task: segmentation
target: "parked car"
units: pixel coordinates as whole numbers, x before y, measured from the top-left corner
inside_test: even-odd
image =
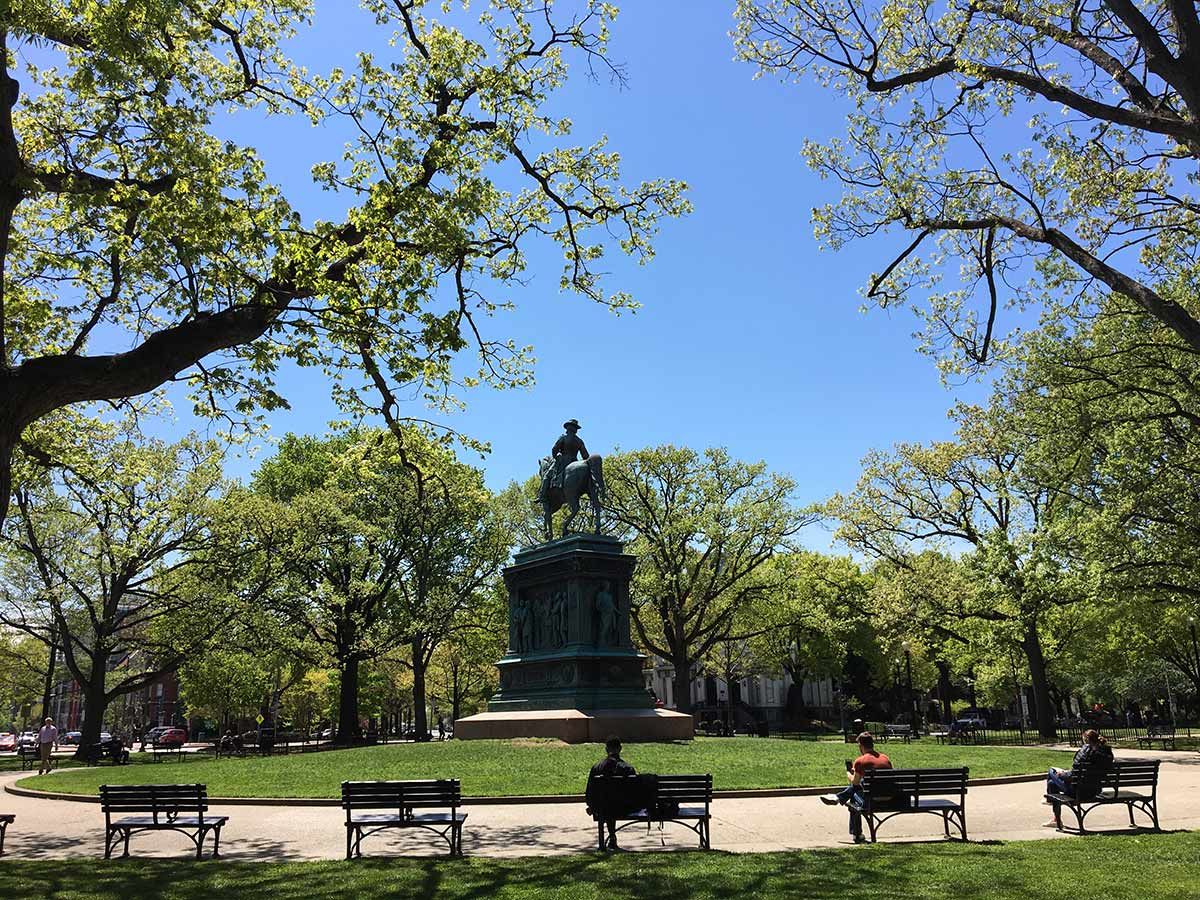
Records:
[[[25,731],[20,734],[16,743],[17,749],[27,747],[36,749],[38,744],[37,735],[31,731]]]
[[[60,744],[71,745],[78,745],[81,738],[81,732],[77,731],[69,731],[64,733],[60,734],[59,741]]]
[[[988,726],[986,720],[982,717],[978,715],[967,714],[956,720],[956,724],[962,728],[971,729],[986,729]]]
[[[161,735],[171,730],[172,726],[155,726],[147,730],[144,734],[143,741],[147,744],[160,740]]]
[[[155,729],[159,732],[156,738],[151,739],[156,742],[161,746],[181,746],[187,742],[187,731],[178,727],[166,727],[161,729]]]
[[[0,751],[14,751],[16,748],[16,737],[13,733],[0,733]]]

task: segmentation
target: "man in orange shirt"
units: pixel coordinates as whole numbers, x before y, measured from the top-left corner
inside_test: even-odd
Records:
[[[859,756],[854,760],[847,774],[849,785],[840,792],[821,796],[821,801],[827,805],[846,804],[849,810],[849,832],[855,843],[862,843],[865,839],[862,833],[861,815],[860,811],[863,798],[861,784],[864,774],[871,769],[892,769],[891,759],[875,750],[873,736],[865,731],[858,735]]]

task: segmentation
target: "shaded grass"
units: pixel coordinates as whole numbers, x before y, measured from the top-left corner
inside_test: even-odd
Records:
[[[40,789],[94,794],[99,784],[172,783],[198,781],[206,783],[212,797],[337,797],[343,780],[460,778],[465,796],[581,794],[589,767],[604,755],[600,744],[567,745],[552,741],[523,740],[405,744],[270,757],[212,759],[207,757],[130,766],[75,769],[22,779],[19,785]],[[632,744],[626,747],[625,758],[640,771],[663,773],[712,773],[716,790],[825,786],[844,782],[844,759],[855,754],[850,746],[838,743],[748,738],[700,738],[692,742]],[[897,767],[943,767],[968,765],[974,778],[1039,772],[1053,765],[1069,765],[1069,753],[1032,748],[943,746],[926,741],[885,747]]]
[[[278,864],[132,860],[6,861],[0,868],[0,896],[80,900],[134,897],[144,900],[192,900],[196,898],[231,897],[241,900],[347,900],[364,897],[399,897],[444,900],[487,898],[552,898],[559,900],[599,900],[635,896],[643,900],[713,900],[736,897],[938,900],[982,896],[994,900],[1079,900],[1080,896],[1120,900],[1176,900],[1200,896],[1195,873],[1200,834],[1177,833],[1160,835],[1110,836],[1003,844],[898,844],[835,850],[735,855],[693,852],[577,856],[510,860],[480,859],[450,860],[400,859]]]

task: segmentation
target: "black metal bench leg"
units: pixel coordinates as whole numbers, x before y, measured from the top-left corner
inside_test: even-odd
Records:
[[[1131,802],[1126,805],[1128,810],[1130,827],[1136,827],[1134,816],[1134,806],[1132,802]]]
[[[598,822],[598,850],[602,853],[605,849],[605,841],[604,834],[605,824],[603,820]]]
[[[124,846],[122,858],[129,858],[129,843],[131,835],[131,829],[127,828],[124,831]]]
[[[874,816],[869,816],[864,813],[863,817],[867,822],[870,835],[870,839],[871,843],[875,843],[877,840],[877,825]]]
[[[214,828],[214,843],[212,855],[211,859],[220,859],[219,847],[220,835],[222,826],[219,825]]]
[[[346,859],[348,860],[352,859],[353,831],[353,826],[347,824],[346,829]]]
[[[942,812],[943,818],[944,832],[945,838],[949,839],[950,835],[949,824],[949,812]]]
[[[4,842],[8,822],[0,822],[0,855],[4,855]]]

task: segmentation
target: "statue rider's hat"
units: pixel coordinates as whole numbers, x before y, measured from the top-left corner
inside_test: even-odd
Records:
[[[576,429],[582,428],[576,418],[571,418],[563,424],[564,429],[572,427]]]

